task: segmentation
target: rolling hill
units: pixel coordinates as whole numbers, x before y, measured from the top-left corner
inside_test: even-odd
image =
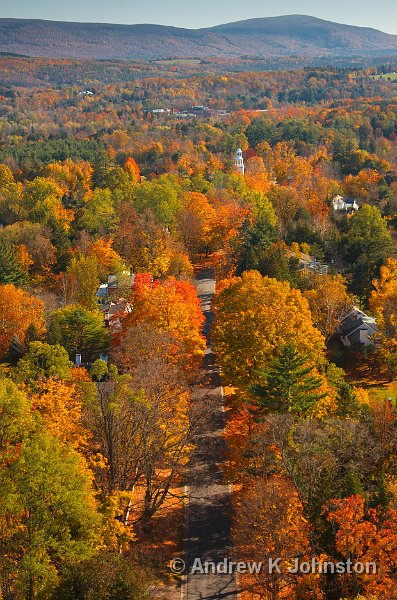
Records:
[[[397,54],[397,37],[374,29],[339,24],[308,16],[292,15],[287,16],[253,19],[201,29],[188,29],[157,25],[122,25],[91,23],[77,23],[36,20],[12,19],[0,19],[0,52],[12,53],[51,58],[125,59],[139,59],[152,60],[166,58],[211,57],[239,57],[245,55],[260,57],[277,57],[290,56],[325,57],[379,56]]]

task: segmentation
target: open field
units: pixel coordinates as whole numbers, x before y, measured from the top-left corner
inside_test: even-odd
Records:
[[[389,73],[376,75],[371,76],[372,79],[377,80],[385,80],[396,81],[397,79],[397,73],[395,72],[391,72],[393,73]]]

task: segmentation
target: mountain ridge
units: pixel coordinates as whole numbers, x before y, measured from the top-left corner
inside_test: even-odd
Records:
[[[304,15],[284,15],[280,17],[264,17],[222,24],[211,27],[196,29],[181,28],[167,25],[147,24],[126,25],[107,23],[90,23],[51,21],[36,19],[0,19],[0,51],[49,58],[82,58],[131,60],[136,59],[153,60],[170,58],[239,57],[245,55],[260,57],[294,56],[323,57],[382,56],[397,52],[397,36],[373,28],[342,24]]]

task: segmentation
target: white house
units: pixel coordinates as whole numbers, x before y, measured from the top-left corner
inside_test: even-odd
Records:
[[[341,195],[337,195],[332,199],[332,204],[335,211],[353,211],[351,210],[357,211],[359,208],[355,198],[345,198]]]

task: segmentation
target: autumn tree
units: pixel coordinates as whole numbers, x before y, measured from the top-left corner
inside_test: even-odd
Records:
[[[194,267],[187,254],[183,252],[177,252],[173,254],[172,253],[171,257],[167,272],[167,276],[173,276],[178,279],[192,279],[194,275]]]
[[[271,185],[269,174],[267,170],[261,157],[257,156],[253,156],[246,161],[246,168],[245,179],[248,186],[255,190],[266,194],[270,188],[272,184]]]
[[[346,498],[332,500],[329,507],[324,507],[328,520],[332,523],[335,533],[335,549],[345,560],[350,559],[353,564],[359,562],[370,564],[371,568],[369,573],[347,575],[340,578],[341,587],[344,594],[349,593],[355,596],[359,591],[389,600],[393,598],[393,589],[395,585],[395,580],[397,541],[396,529],[397,515],[395,508],[390,504],[383,514],[375,509],[367,509],[363,496],[356,494]]]
[[[380,268],[380,278],[373,281],[373,290],[370,297],[370,308],[374,313],[378,320],[379,334],[381,343],[380,352],[381,363],[386,367],[390,381],[393,380],[397,373],[397,324],[396,320],[397,300],[397,259],[388,259],[385,265]]]
[[[41,301],[23,290],[18,288],[11,284],[0,285],[0,308],[1,312],[0,331],[0,356],[4,358],[12,341],[16,335],[20,343],[24,343],[32,325],[34,325],[37,335],[42,335],[45,331],[45,323],[43,310],[44,306]]]
[[[140,172],[139,167],[135,160],[132,157],[128,156],[124,164],[124,169],[128,174],[130,178],[133,183],[138,183],[140,180]]]
[[[82,254],[77,254],[72,257],[67,269],[66,275],[69,279],[70,301],[80,305],[85,308],[93,310],[97,307],[96,293],[98,289],[100,280],[99,277],[99,267],[96,255],[86,256]]]
[[[221,194],[217,194],[209,199],[216,212],[216,218],[211,227],[210,235],[211,243],[211,249],[214,250],[224,249],[227,244],[235,239],[238,232],[251,213],[250,209],[247,205],[243,205],[234,198],[231,198],[227,193],[224,198]],[[248,190],[247,186],[242,186],[242,192]],[[258,193],[252,192],[255,197]]]
[[[256,596],[268,600],[277,600],[281,594],[291,597],[296,593],[300,579],[299,575],[290,572],[294,565],[294,558],[299,557],[302,561],[310,559],[311,553],[310,539],[311,527],[305,517],[303,508],[296,491],[287,478],[275,476],[270,478],[256,478],[245,488],[239,500],[234,522],[233,532],[238,560],[261,561],[264,567],[260,573],[242,576],[243,587],[249,591],[252,598]],[[270,563],[278,558],[279,569],[268,569]]]
[[[31,402],[23,391],[17,388],[16,384],[1,374],[0,397],[0,463],[3,467],[17,456],[20,445],[27,434],[33,429],[34,425],[31,410]]]
[[[8,165],[2,164],[0,166],[0,191],[2,192],[7,190],[11,188],[15,183],[15,179],[13,174],[11,170]]]
[[[24,202],[28,212],[31,221],[45,224],[49,224],[53,220],[66,230],[68,229],[73,218],[72,212],[63,207],[62,200],[63,194],[62,190],[57,184],[50,180],[43,177],[37,177],[32,181],[27,183],[25,191]]]
[[[164,282],[154,282],[153,284],[137,283],[133,286],[132,301],[135,309],[125,318],[124,325],[126,330],[132,325],[140,323],[146,323],[164,332],[171,334],[182,346],[184,350],[186,365],[194,365],[204,355],[205,341],[201,331],[204,320],[196,290],[193,285],[183,281],[179,281],[172,277],[168,277]]]
[[[72,383],[53,378],[45,380],[40,380],[33,388],[33,393],[31,399],[33,409],[39,413],[46,430],[63,443],[72,446],[81,451],[86,451],[88,447],[89,432],[84,426],[82,422],[83,400],[83,395],[81,389]]]
[[[119,166],[106,169],[101,173],[100,179],[98,182],[101,189],[110,190],[116,206],[122,202],[126,201],[131,202],[134,196],[136,184],[135,177],[133,170],[120,167]]]
[[[373,203],[379,200],[379,190],[378,185],[381,175],[374,169],[365,169],[360,171],[357,175],[347,175],[343,182],[343,187],[346,195],[357,199],[361,203]]]
[[[14,248],[25,248],[31,262],[30,268],[33,273],[38,273],[42,274],[46,273],[53,268],[56,262],[56,249],[51,240],[51,230],[39,223],[32,223],[28,221],[21,221],[8,226],[0,230],[0,239],[4,244],[14,246]],[[23,271],[26,280],[26,266]],[[19,260],[20,263],[20,256],[18,256]]]
[[[10,168],[2,163],[0,166],[0,222],[4,225],[8,225],[27,218],[27,210],[22,201],[23,193],[23,187],[21,183],[17,183]]]
[[[117,369],[112,368],[108,371],[106,367],[107,381],[99,382],[97,386],[97,400],[86,407],[86,419],[94,435],[94,440],[99,446],[101,454],[107,459],[107,469],[99,468],[97,475],[97,480],[104,496],[110,494],[116,490],[132,491],[141,475],[141,456],[138,441],[139,437],[138,428],[140,422],[141,410],[144,406],[144,400],[142,394],[131,389],[129,385],[129,377],[118,376]]]
[[[111,493],[115,490],[140,491],[124,507],[125,512],[130,504],[132,521],[147,525],[166,500],[176,479],[181,473],[188,459],[192,440],[192,421],[188,406],[189,395],[184,377],[176,365],[171,363],[164,352],[154,355],[150,352],[133,364],[129,363],[127,374],[119,375],[114,367],[110,367],[108,380],[98,383],[98,400],[86,407],[86,413],[102,455],[106,458],[108,465],[106,473],[99,469],[97,476],[105,493]]]
[[[86,161],[81,161],[75,162],[68,158],[62,162],[51,163],[45,166],[43,174],[61,188],[64,194],[68,199],[69,206],[81,206],[89,197],[91,192],[93,169],[91,165]]]
[[[157,222],[151,210],[146,210],[140,215],[131,205],[123,204],[120,209],[120,224],[114,236],[114,248],[131,268],[136,272],[150,272],[156,277],[160,277],[168,271],[173,253],[172,242],[169,232],[161,225]]]
[[[254,382],[257,372],[264,368],[275,349],[289,343],[294,339],[294,344],[304,354],[308,355],[316,362],[321,362],[323,358],[324,340],[319,332],[314,326],[307,301],[298,290],[291,288],[288,282],[282,282],[262,276],[257,271],[248,271],[239,276],[224,281],[220,284],[216,299],[216,319],[214,335],[217,352],[227,378],[235,384],[246,386]]]
[[[211,228],[216,218],[215,210],[209,202],[205,195],[199,192],[188,192],[182,197],[183,207],[177,214],[177,227],[180,238],[184,246],[191,256],[194,256],[198,251],[209,248],[211,240],[210,235]]]
[[[95,257],[99,273],[102,277],[120,272],[123,267],[123,263],[122,259],[112,246],[112,240],[100,238],[89,245],[87,250],[88,256],[92,256]]]
[[[184,356],[182,343],[170,332],[162,331],[152,324],[143,321],[131,326],[127,327],[119,339],[117,344],[112,349],[112,358],[116,364],[123,373],[131,373],[143,363],[147,361],[149,363],[159,357],[166,363],[183,365],[185,360]]]
[[[321,515],[323,506],[332,498],[343,497],[358,493],[369,498],[372,504],[378,504],[381,497],[386,505],[390,497],[385,490],[385,474],[391,466],[388,453],[393,445],[393,435],[389,423],[383,434],[368,423],[368,411],[361,422],[359,412],[352,418],[340,418],[331,414],[321,419],[302,419],[290,413],[278,414],[268,414],[265,421],[252,425],[250,433],[243,446],[245,461],[242,465],[245,477],[254,475],[266,477],[276,472],[291,478],[298,493],[306,514],[318,532],[324,532],[324,520]]]
[[[313,319],[316,325],[327,340],[336,330],[342,316],[344,316],[352,305],[352,301],[347,291],[347,283],[341,275],[314,274],[309,276],[307,283],[312,289],[304,292],[304,296],[308,300]]]

